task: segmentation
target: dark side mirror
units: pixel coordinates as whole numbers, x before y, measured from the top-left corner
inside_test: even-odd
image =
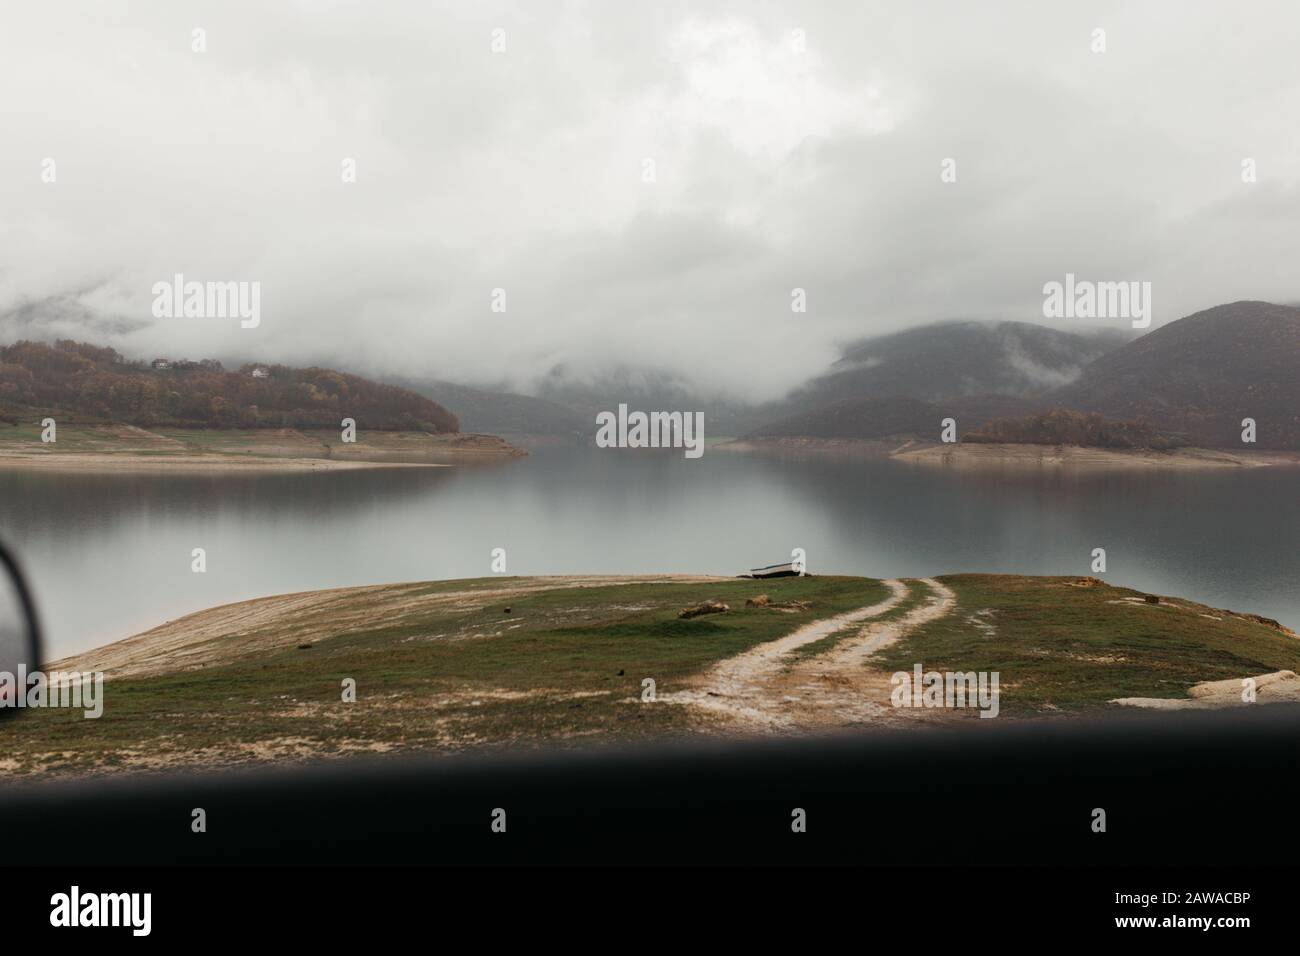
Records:
[[[26,675],[41,667],[41,639],[37,615],[30,590],[16,558],[4,544],[0,542],[0,688],[8,689],[0,692],[0,720],[19,712],[13,690],[25,686]]]

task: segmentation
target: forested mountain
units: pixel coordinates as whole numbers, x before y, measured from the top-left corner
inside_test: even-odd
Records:
[[[236,371],[225,370],[219,362],[181,360],[149,363],[127,360],[115,350],[62,339],[53,345],[25,340],[0,349],[0,415],[11,421],[58,414],[121,422],[142,427],[177,426],[212,428],[337,427],[344,416],[355,419],[359,427],[382,430],[416,430],[437,433],[458,432],[457,418],[434,401],[410,391],[330,369],[247,365]]]
[[[1193,443],[1213,447],[1241,447],[1242,419],[1252,418],[1257,424],[1257,447],[1267,449],[1300,449],[1300,308],[1257,301],[1240,301],[1199,312],[1164,326],[1093,362],[1076,381],[1046,396],[1052,405],[1128,419],[1146,418],[1159,428],[1186,435]]]
[[[1082,444],[1121,447],[1165,448],[1184,444],[1221,448],[1300,449],[1300,308],[1245,300],[1213,308],[1170,323],[1116,348],[1114,336],[1090,339],[1014,322],[974,329],[971,323],[926,326],[849,349],[835,370],[791,398],[795,403],[848,393],[852,395],[782,415],[751,432],[756,437],[794,436],[851,438],[911,436],[933,440],[937,413],[955,417],[962,440]],[[1243,419],[1254,419],[1257,439],[1252,447],[1242,442]],[[1079,369],[1073,365],[1095,347],[1103,350]],[[967,395],[965,389],[988,387],[995,394]],[[1050,384],[1054,376],[1070,379],[1051,388],[1032,388]]]
[[[1123,343],[1118,333],[1076,334],[1023,322],[950,321],[931,324],[854,343],[845,348],[841,357],[828,371],[791,395],[790,401],[808,407],[851,398],[907,397],[926,401],[970,395],[993,394],[1031,397],[1073,381],[1090,362]]]
[[[933,440],[943,417],[956,418],[959,434],[975,440],[1075,442],[1154,447],[1183,442],[1210,447],[1241,447],[1242,419],[1255,419],[1260,449],[1300,449],[1300,308],[1249,301],[1223,305],[1179,320],[1126,343],[1115,333],[1077,335],[1024,323],[940,323],[856,343],[829,370],[781,401],[753,407],[705,399],[677,380],[628,369],[612,369],[601,382],[576,384],[559,371],[541,384],[543,398],[474,388],[435,379],[389,386],[330,369],[248,365],[231,372],[215,361],[151,363],[128,360],[112,349],[64,340],[53,344],[25,341],[0,349],[0,416],[12,420],[62,413],[147,426],[244,427],[336,426],[344,416],[366,428],[458,432],[459,420],[445,405],[465,414],[473,430],[591,438],[597,411],[614,410],[622,401],[636,408],[704,411],[708,433],[835,438],[917,437]]]

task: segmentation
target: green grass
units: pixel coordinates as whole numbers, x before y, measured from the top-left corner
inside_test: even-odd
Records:
[[[56,416],[56,441],[48,444],[42,442],[43,429],[38,420],[13,425],[0,423],[0,448],[11,451],[43,450],[51,453],[59,451],[97,451],[103,448],[105,440],[104,434],[91,425],[66,422]]]
[[[92,721],[65,710],[32,710],[0,727],[5,756],[27,770],[53,763],[69,770],[103,768],[132,753],[192,753],[212,747],[226,760],[263,740],[303,738],[314,752],[334,753],[352,746],[453,750],[486,742],[524,744],[589,738],[614,739],[684,732],[688,726],[684,707],[641,705],[642,678],[653,678],[660,694],[679,687],[682,679],[715,661],[784,634],[801,623],[880,601],[888,591],[879,581],[819,576],[760,582],[644,583],[538,591],[468,610],[434,606],[385,621],[385,598],[431,596],[448,591],[488,591],[512,584],[509,578],[399,586],[339,600],[375,602],[377,626],[321,635],[329,624],[290,620],[276,625],[293,629],[294,642],[317,641],[310,650],[288,648],[194,671],[107,682],[104,717]],[[811,602],[809,611],[792,614],[744,606],[745,599],[760,592],[777,601],[797,599]],[[729,602],[731,612],[680,620],[677,611],[709,597]],[[341,702],[343,678],[356,680],[357,703]]]
[[[79,772],[170,761],[191,765],[381,749],[449,751],[483,747],[552,745],[573,746],[698,733],[705,718],[685,706],[641,704],[642,679],[653,678],[658,694],[671,693],[711,664],[815,621],[883,601],[889,590],[871,579],[822,576],[761,581],[637,582],[549,588],[503,595],[502,590],[539,586],[539,579],[499,578],[399,584],[359,591],[342,590],[248,632],[243,628],[213,640],[222,650],[218,661],[198,670],[112,680],[105,685],[105,713],[96,721],[69,710],[33,710],[0,724],[0,765],[16,773]],[[958,595],[956,612],[920,628],[879,653],[871,665],[884,670],[999,671],[1002,714],[1016,716],[1108,710],[1115,696],[1182,697],[1195,682],[1300,668],[1300,641],[1262,624],[1224,613],[1216,622],[1200,616],[1210,610],[1177,599],[1149,607],[1126,602],[1139,593],[1123,588],[1069,586],[1077,579],[962,575],[940,579]],[[808,600],[809,610],[795,613],[745,607],[745,600],[764,592],[774,601]],[[712,597],[729,603],[729,612],[681,620],[679,610]],[[929,597],[929,589],[913,581],[911,594],[883,618],[900,618]],[[801,648],[803,657],[826,652],[857,626]],[[357,703],[341,701],[343,679],[356,680]]]
[[[1198,682],[1255,675],[1281,669],[1300,670],[1300,641],[1253,621],[1227,615],[1215,622],[1199,615],[1211,610],[1176,598],[1151,607],[1124,602],[1126,597],[1142,597],[1141,591],[1103,586],[1087,588],[1069,586],[1076,578],[975,575],[954,575],[938,579],[954,590],[959,601],[956,612],[921,627],[875,656],[874,664],[887,671],[910,670],[919,662],[928,671],[999,671],[1002,712],[1017,715],[1105,708],[1110,700],[1127,696],[1185,698],[1189,688]],[[979,611],[988,611],[979,617],[995,628],[991,634],[969,621]]]
[[[255,441],[258,432],[249,430],[193,430],[160,428],[152,431],[153,439],[148,435],[119,436],[113,432],[122,426],[107,422],[89,421],[83,415],[70,420],[55,414],[57,429],[55,442],[47,444],[41,442],[42,427],[34,421],[16,425],[0,424],[0,449],[17,452],[35,450],[55,454],[62,452],[89,452],[151,456],[183,455],[201,451],[218,451],[224,444]],[[158,442],[157,438],[178,440],[181,445]]]

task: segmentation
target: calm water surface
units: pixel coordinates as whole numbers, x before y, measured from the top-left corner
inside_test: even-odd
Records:
[[[0,472],[0,535],[15,545],[28,567],[46,623],[49,656],[56,657],[118,639],[200,608],[256,596],[335,586],[488,575],[491,549],[506,547],[509,574],[680,572],[737,573],[749,567],[788,560],[793,546],[806,549],[811,573],[837,571],[874,576],[913,576],[968,571],[1088,575],[1092,548],[1108,549],[1108,581],[1274,617],[1300,630],[1300,507],[1300,469],[1132,472],[956,472],[886,461],[771,458],[713,451],[694,461],[668,455],[596,449],[541,453],[499,467],[383,470],[300,475],[101,476]],[[207,551],[207,574],[192,574],[190,553],[197,546]]]

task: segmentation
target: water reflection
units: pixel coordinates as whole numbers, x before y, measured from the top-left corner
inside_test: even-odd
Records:
[[[886,461],[769,458],[711,451],[698,461],[667,454],[591,450],[541,453],[500,467],[385,470],[306,474],[102,476],[0,472],[0,531],[24,557],[46,619],[50,651],[57,656],[103,643],[212,604],[273,593],[354,584],[487,575],[492,548],[506,547],[510,573],[695,571],[726,573],[787,559],[794,546],[807,550],[810,570],[885,575],[919,575],[963,571],[1086,574],[1092,548],[1107,548],[1110,581],[1268,615],[1300,626],[1300,597],[1296,593],[1299,470],[957,472]],[[191,552],[201,546],[206,551],[207,573],[191,573]]]

